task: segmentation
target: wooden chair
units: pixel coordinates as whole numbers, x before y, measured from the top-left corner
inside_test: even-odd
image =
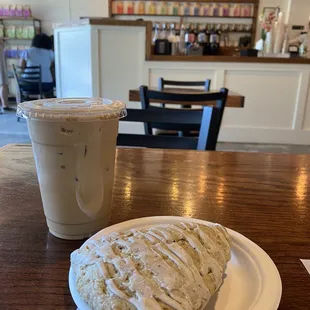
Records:
[[[130,122],[143,122],[144,124],[146,135],[130,134],[119,134],[118,139],[118,145],[127,146],[158,148],[181,149],[215,150],[221,123],[228,93],[228,90],[224,88],[220,90],[220,92],[204,94],[174,94],[148,90],[147,86],[140,86],[140,97],[144,107],[149,105],[150,99],[178,101],[181,105],[184,101],[198,102],[205,101],[216,101],[216,107],[206,106],[202,110],[188,109],[168,109],[160,107],[153,107],[150,109],[127,109],[128,113],[127,117],[120,120]],[[198,139],[194,137],[162,136],[152,135],[152,126],[159,124],[165,124],[178,130],[192,128],[193,125],[199,125],[200,131]]]
[[[211,81],[210,79],[206,79],[205,81],[181,81],[165,80],[164,78],[160,77],[158,80],[158,86],[161,91],[165,89],[167,85],[168,86],[173,86],[192,87],[203,87],[205,91],[210,91]],[[191,108],[191,106],[186,105],[182,105],[182,108]],[[165,104],[161,104],[162,107],[165,107]]]
[[[42,85],[42,81],[41,77],[42,75],[41,66],[21,67],[13,65],[13,71],[14,77],[17,83],[17,94],[16,99],[17,103],[34,99],[42,99],[46,97],[52,97],[51,91],[47,93],[43,91]],[[19,121],[21,117],[17,117],[17,121]]]
[[[205,91],[210,91],[211,81],[210,79],[206,79],[205,81],[183,81],[165,80],[164,78],[160,77],[158,80],[158,86],[161,91],[170,87],[166,87],[168,86],[175,86],[179,87],[179,86],[187,88],[188,87],[203,87],[204,92]],[[156,135],[174,135],[185,136],[189,135],[194,132],[195,132],[196,137],[199,129],[197,126],[193,126],[189,131],[185,131],[183,130],[178,132],[174,129],[169,130],[169,132],[164,124],[159,128],[153,128],[156,129]],[[184,109],[189,109],[192,107],[189,105],[182,105],[181,107]],[[165,107],[166,106],[163,102],[160,106]]]
[[[158,85],[160,90],[164,90],[165,88],[165,86],[173,86],[192,87],[196,87],[200,86],[204,87],[205,92],[210,90],[211,80],[209,79],[204,80],[206,81],[180,81],[166,80],[162,78],[159,78],[158,81]]]
[[[40,97],[37,99],[42,99],[43,97],[42,85],[41,78],[41,66],[22,67],[13,65],[13,73],[15,78],[17,82],[17,89],[19,93],[20,99],[19,97],[20,102],[22,102],[27,100],[29,96],[35,96]],[[27,90],[27,88],[31,88],[34,90]],[[32,86],[36,86],[35,88]]]

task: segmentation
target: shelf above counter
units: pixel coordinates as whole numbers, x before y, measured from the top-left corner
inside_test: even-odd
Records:
[[[18,16],[0,16],[0,20],[7,20],[16,21],[20,20],[23,21],[38,21],[40,20],[34,17],[30,17]]]
[[[163,14],[159,15],[153,14],[112,14],[112,17],[121,16],[125,17],[128,16],[135,16],[138,18],[140,18],[144,16],[161,17],[174,17],[193,18],[201,18],[210,19],[208,18],[217,19],[252,19],[256,17],[252,16],[247,17],[235,16],[211,16],[193,15],[179,15]]]
[[[1,39],[5,41],[30,41],[34,39],[24,38],[15,38],[3,37],[1,38],[0,39]]]

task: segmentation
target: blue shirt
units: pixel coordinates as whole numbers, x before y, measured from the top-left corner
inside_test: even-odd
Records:
[[[21,58],[25,60],[27,64],[27,68],[29,66],[37,66],[41,65],[42,83],[51,83],[53,82],[53,78],[50,69],[51,65],[54,60],[54,52],[51,50],[44,49],[33,47],[31,48],[23,51],[21,55]]]

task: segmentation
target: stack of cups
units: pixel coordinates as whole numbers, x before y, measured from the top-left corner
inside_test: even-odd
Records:
[[[110,214],[114,174],[115,154],[119,120],[126,115],[125,105],[121,102],[95,98],[97,99],[48,99],[21,103],[18,108],[18,116],[26,118],[33,149],[45,216],[49,230],[54,236],[64,239],[84,239],[108,225]]]

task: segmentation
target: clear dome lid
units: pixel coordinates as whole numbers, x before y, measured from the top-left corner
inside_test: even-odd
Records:
[[[65,99],[56,98],[54,99],[46,99],[24,102],[19,104],[17,110],[17,116],[28,119],[41,119],[55,121],[93,121],[113,119],[119,119],[125,117],[127,114],[125,104],[119,101],[114,101],[101,98],[63,98]]]

